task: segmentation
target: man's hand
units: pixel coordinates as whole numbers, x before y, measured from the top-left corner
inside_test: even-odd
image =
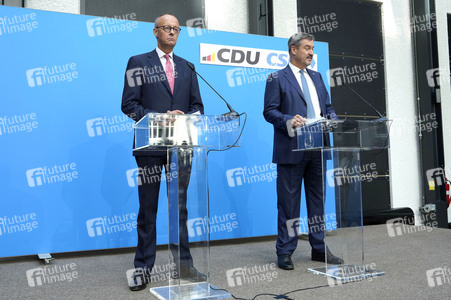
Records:
[[[299,115],[295,115],[291,121],[291,127],[296,128],[296,127],[300,127],[302,126],[306,123],[307,119]]]
[[[184,112],[179,110],[177,110],[169,111],[169,110],[165,113],[170,114],[184,114]]]

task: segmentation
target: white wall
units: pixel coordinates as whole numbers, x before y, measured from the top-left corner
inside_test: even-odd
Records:
[[[292,35],[297,32],[297,0],[273,0],[274,6],[273,10],[274,18],[274,36],[277,37],[288,38]]]
[[[420,219],[419,208],[422,202],[422,186],[420,168],[420,157],[418,137],[415,127],[416,106],[413,47],[410,31],[410,12],[409,1],[389,0],[384,0],[382,5],[383,13],[383,38],[384,44],[387,111],[388,118],[394,120],[391,129],[391,143],[389,153],[391,200],[393,208],[404,207],[410,207],[415,213],[417,225]]]
[[[80,0],[25,0],[25,8],[53,11],[67,13],[80,14]]]
[[[439,63],[439,67],[443,70],[443,74],[447,74],[440,77],[441,96],[441,100],[443,127],[444,148],[445,156],[445,167],[448,178],[451,179],[451,90],[450,81],[449,54],[447,22],[447,15],[451,13],[451,1],[447,0],[436,0],[437,22],[438,41]],[[451,209],[448,209],[448,221],[451,222]]]
[[[205,16],[207,27],[208,29],[242,33],[248,33],[249,29],[248,5],[247,1],[237,0],[205,0]]]

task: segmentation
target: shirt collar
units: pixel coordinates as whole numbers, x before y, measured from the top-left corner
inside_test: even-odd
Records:
[[[159,58],[163,58],[166,53],[162,51],[162,50],[157,47],[156,46],[156,51],[158,55]],[[173,52],[171,52],[167,55],[169,55],[172,60],[173,60]]]
[[[299,73],[301,72],[299,71],[304,71],[308,73],[306,69],[301,69],[296,66],[290,62],[289,61],[289,65],[291,69],[295,75]]]

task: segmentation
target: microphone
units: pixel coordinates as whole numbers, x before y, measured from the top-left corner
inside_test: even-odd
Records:
[[[216,94],[224,101],[227,106],[229,110],[229,112],[222,115],[223,116],[226,118],[234,119],[238,117],[239,117],[239,115],[224,98],[207,82],[195,69],[195,66],[191,63],[187,61],[186,63],[188,67],[200,77]]]
[[[375,107],[366,100],[358,93],[351,87],[348,84],[344,82],[342,83],[363,101],[375,111],[380,118],[375,120],[376,121],[387,121],[387,118],[382,115]]]

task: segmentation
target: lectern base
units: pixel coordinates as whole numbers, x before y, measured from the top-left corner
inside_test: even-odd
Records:
[[[210,284],[210,288],[206,282],[196,283],[180,286],[168,286],[152,288],[149,291],[159,299],[164,300],[174,300],[205,299],[223,299],[232,298],[231,294],[224,290],[222,290]]]
[[[308,271],[314,274],[318,274],[324,276],[328,278],[329,283],[333,283],[337,284],[353,282],[362,280],[373,277],[381,276],[385,275],[385,272],[372,269],[366,269],[360,265],[347,264],[343,265],[334,265],[326,267],[316,268],[309,268]]]

